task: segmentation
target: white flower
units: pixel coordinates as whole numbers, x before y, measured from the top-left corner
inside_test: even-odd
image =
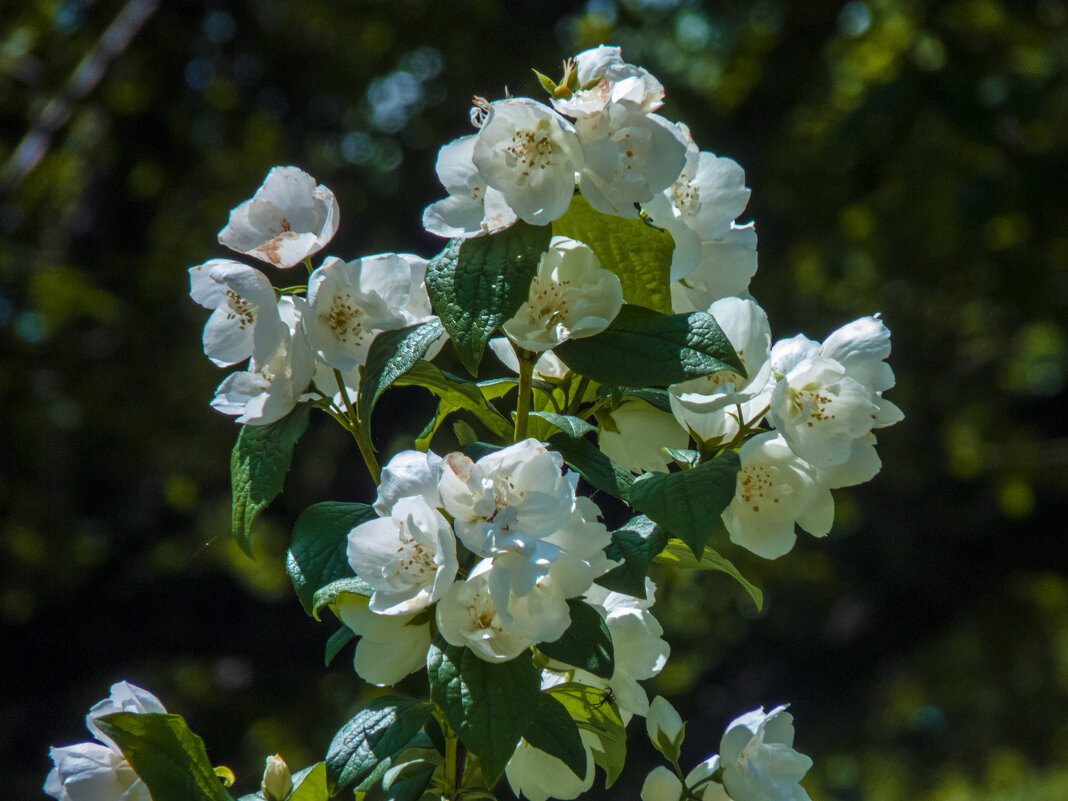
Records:
[[[348,535],[347,558],[355,573],[375,589],[368,605],[372,612],[389,615],[407,615],[423,609],[439,599],[454,580],[457,569],[454,534],[446,519],[421,496],[401,498],[391,507],[390,516],[368,521],[353,528]]]
[[[151,801],[147,788],[120,753],[105,746],[94,742],[86,742],[71,746],[49,748],[54,767],[47,777],[43,789],[46,794],[60,801]]]
[[[437,176],[450,196],[429,206],[424,211],[423,224],[427,231],[439,236],[467,238],[482,234],[492,234],[509,227],[518,219],[501,192],[487,185],[474,163],[473,157],[476,135],[469,135],[453,141],[440,149],[436,164]]]
[[[809,801],[809,795],[798,783],[812,766],[812,759],[793,749],[794,732],[793,719],[784,706],[779,706],[767,713],[761,707],[734,720],[727,728],[721,741],[720,760],[723,770],[722,779],[727,792],[734,801]]]
[[[643,783],[640,793],[641,801],[679,801],[682,795],[683,787],[682,783],[674,773],[664,766],[658,766],[649,773]]]
[[[295,407],[312,378],[315,370],[315,360],[300,323],[302,313],[306,308],[306,300],[284,295],[278,302],[278,312],[288,329],[276,351],[264,361],[253,360],[247,371],[230,374],[218,387],[211,406],[224,414],[237,415],[237,422],[244,424],[265,425],[281,419]]]
[[[722,238],[700,241],[700,258],[694,270],[670,285],[673,312],[680,313],[707,309],[715,301],[732,296],[747,297],[749,284],[758,267],[757,238],[754,224],[750,222],[744,225],[733,223],[731,229]]]
[[[583,243],[566,237],[557,236],[552,238],[549,250],[542,254],[536,274],[531,280],[528,298],[511,319],[501,326],[510,339],[520,347],[537,352],[548,350],[569,339],[591,336],[605,330],[618,313],[624,300],[618,276],[602,267],[593,250]]]
[[[482,556],[497,556],[522,547],[531,541],[544,539],[562,527],[571,515],[575,504],[574,487],[562,474],[562,457],[535,440],[528,439],[482,457],[476,462],[456,451],[445,458],[438,487],[445,510],[453,517],[456,534],[470,550]]]
[[[577,120],[576,127],[585,157],[585,166],[580,174],[579,187],[583,195],[601,213],[637,218],[636,203],[649,201],[674,184],[686,162],[687,138],[679,128],[658,115],[645,113],[632,109],[622,109],[620,113]]]
[[[245,201],[231,212],[227,226],[219,234],[219,242],[232,249],[279,267],[291,267],[323,248],[336,233],[339,222],[339,208],[333,193],[324,186],[316,186],[314,178],[296,167],[274,167],[252,199]]]
[[[637,399],[627,399],[607,415],[611,429],[601,422],[598,433],[598,446],[604,454],[629,471],[637,473],[644,471],[667,472],[672,461],[664,452],[664,448],[682,449],[686,447],[689,437],[686,431],[672,415]]]
[[[118,751],[118,746],[96,726],[96,719],[114,713],[123,712],[139,714],[150,713],[166,714],[166,710],[156,696],[144,689],[125,681],[121,681],[111,685],[109,697],[93,705],[86,718],[86,726],[96,739]]]
[[[767,559],[774,559],[790,551],[796,539],[795,523],[814,536],[824,537],[833,525],[834,507],[830,489],[820,471],[798,456],[778,432],[768,432],[749,438],[738,451],[742,466],[737,477],[736,494],[721,516],[732,541]]]
[[[427,622],[415,622],[416,615],[381,615],[370,611],[368,597],[344,592],[334,605],[334,610],[343,623],[361,637],[355,649],[354,669],[365,681],[378,686],[394,685],[407,675],[424,667],[431,640],[430,628]]]
[[[732,439],[739,430],[739,415],[748,424],[767,406],[774,388],[772,367],[769,357],[771,334],[765,311],[753,301],[730,297],[718,300],[708,308],[733,346],[748,374],[747,379],[730,370],[722,370],[670,387],[669,401],[676,420],[703,440]]]
[[[55,766],[48,775],[43,789],[45,793],[60,801],[151,801],[147,788],[123,756],[116,743],[104,734],[96,723],[97,718],[120,712],[139,714],[150,713],[165,714],[166,710],[154,695],[135,685],[122,681],[112,685],[109,697],[94,705],[86,718],[87,728],[101,743],[87,742],[65,747],[52,747],[49,752]]]
[[[664,697],[657,695],[650,704],[646,718],[646,731],[651,743],[660,751],[671,758],[677,760],[684,735],[684,724],[679,714],[671,704]]]
[[[310,276],[308,286],[308,311],[303,317],[303,326],[311,347],[328,366],[344,371],[351,370],[365,362],[371,343],[378,332],[404,327],[428,320],[433,316],[424,283],[426,260],[414,255],[386,253],[346,262],[330,257]]]
[[[552,102],[557,111],[580,119],[616,111],[615,104],[625,104],[642,112],[656,111],[663,103],[664,89],[657,79],[644,69],[624,62],[619,47],[600,46],[577,54],[574,61],[577,81],[580,88],[566,98],[554,98]]]
[[[594,780],[595,768],[592,752],[593,748],[601,749],[601,743],[594,733],[580,729],[580,735],[586,755],[586,770],[584,776],[579,777],[559,759],[531,745],[523,738],[506,766],[505,774],[513,794],[524,797],[532,801],[546,801],[551,798],[567,801],[574,799],[591,788]]]
[[[491,595],[488,584],[488,574],[493,561],[485,558],[472,570],[466,581],[453,583],[436,607],[436,618],[440,634],[452,645],[469,647],[481,659],[491,662],[504,662],[512,659],[534,644],[534,640],[523,636],[509,629],[505,624]]]
[[[679,134],[688,141],[684,164],[674,183],[642,205],[656,224],[667,229],[675,241],[670,277],[673,282],[684,278],[696,269],[701,260],[701,244],[708,240],[721,240],[731,230],[733,222],[745,209],[750,195],[742,168],[733,160],[707,152],[700,152],[690,137],[688,129],[679,123]]]
[[[443,461],[441,457],[431,452],[407,450],[398,453],[383,467],[374,508],[381,518],[388,516],[396,503],[402,498],[421,497],[432,508],[441,507],[442,503],[437,488]]]
[[[203,307],[214,310],[204,328],[203,345],[205,354],[218,366],[228,366],[250,358],[262,360],[267,358],[276,350],[282,339],[285,328],[277,312],[275,292],[268,278],[260,271],[235,261],[224,259],[215,259],[189,269],[191,298]]]
[[[473,160],[486,184],[502,193],[507,203],[521,219],[531,224],[542,225],[563,216],[570,204],[575,184],[575,172],[582,168],[583,160],[581,145],[572,125],[549,108],[527,97],[491,102],[483,125],[476,137],[473,152]]]
[[[534,365],[532,377],[539,380],[561,380],[568,374],[569,368],[549,349],[540,354]],[[506,337],[496,337],[489,340],[488,344],[491,350],[504,366],[515,373],[519,373],[519,365],[518,358],[513,345]]]

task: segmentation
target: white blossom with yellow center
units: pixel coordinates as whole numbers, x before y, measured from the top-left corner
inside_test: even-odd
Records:
[[[793,719],[784,706],[778,706],[766,714],[762,707],[737,718],[728,725],[720,744],[719,765],[722,769],[722,783],[728,795],[735,801],[809,801],[809,794],[798,784],[813,764],[811,759],[793,748],[794,734]]]
[[[281,342],[285,328],[278,314],[275,292],[268,278],[259,270],[229,259],[213,259],[189,270],[191,298],[202,306],[214,310],[203,331],[203,345],[205,354],[218,366],[232,365],[250,358],[262,360],[269,358]]]
[[[607,328],[621,308],[623,300],[621,285],[617,276],[608,270],[602,269],[595,253],[584,243],[557,235],[552,238],[549,249],[542,256],[536,273],[531,282],[527,300],[501,328],[517,346],[536,352],[546,351],[569,339],[591,336]]]
[[[502,193],[486,184],[473,160],[476,135],[470,135],[455,140],[440,149],[436,164],[436,171],[439,179],[449,193],[448,197],[429,206],[424,210],[423,223],[427,231],[442,237],[468,237],[495,233],[516,223],[517,215],[507,203]]]

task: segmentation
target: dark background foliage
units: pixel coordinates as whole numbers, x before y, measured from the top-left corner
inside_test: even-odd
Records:
[[[6,6],[0,24],[0,529],[0,639],[4,644],[0,746],[5,797],[36,798],[48,768],[47,746],[87,740],[81,717],[122,677],[148,687],[205,738],[213,761],[233,767],[242,792],[255,788],[265,755],[279,751],[295,768],[316,760],[364,693],[345,656],[324,670],[320,654],[332,628],[303,616],[281,567],[287,532],[302,507],[320,500],[369,500],[372,491],[351,441],[321,418],[301,443],[285,494],[255,528],[255,562],[228,543],[228,462],[237,428],[206,405],[222,375],[199,352],[205,312],[189,300],[185,268],[224,253],[213,241],[230,208],[251,195],[271,165],[298,164],[336,191],[342,211],[342,230],[326,252],[349,257],[391,250],[432,255],[442,244],[421,230],[421,208],[442,196],[432,168],[438,146],[465,132],[471,95],[541,94],[529,68],[556,75],[561,58],[602,42],[621,44],[627,60],[647,66],[669,89],[664,115],[689,123],[700,146],[742,163],[754,195],[745,216],[759,224],[761,269],[751,286],[780,338],[803,330],[816,340],[855,317],[880,310],[893,331],[898,386],[889,395],[909,416],[879,438],[885,470],[870,486],[838,492],[836,528],[824,542],[802,536],[794,553],[772,564],[727,551],[768,594],[762,614],[722,575],[666,574],[658,613],[674,646],[673,661],[651,689],[674,698],[689,718],[685,765],[715,752],[725,722],[756,705],[792,701],[800,750],[815,757],[808,790],[821,799],[1059,799],[1068,796],[1068,556],[1063,543],[1068,456],[1065,416],[1068,324],[1068,6],[1060,0],[725,2],[705,5],[689,0],[591,0],[585,3],[425,2],[245,2],[39,0]],[[376,438],[390,452],[390,431],[417,431],[432,406],[415,390],[392,390],[375,419]],[[634,799],[652,757],[635,728],[634,758],[613,794]]]

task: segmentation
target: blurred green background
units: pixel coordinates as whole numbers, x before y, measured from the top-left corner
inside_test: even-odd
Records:
[[[744,218],[758,221],[761,267],[750,289],[768,310],[776,338],[804,331],[816,340],[858,316],[881,311],[893,332],[898,386],[888,395],[909,417],[879,437],[885,470],[871,485],[837,492],[837,525],[825,542],[802,536],[793,554],[771,564],[726,550],[767,593],[762,614],[722,575],[668,574],[657,611],[674,646],[673,662],[651,689],[675,698],[690,720],[684,766],[715,752],[725,722],[757,705],[793,702],[799,749],[816,760],[806,785],[814,799],[939,801],[1068,798],[1068,434],[1065,381],[1068,359],[1068,8],[1066,2],[831,0],[696,3],[688,0],[294,2],[28,0],[3,6],[0,39],[0,628],[0,766],[5,798],[36,798],[49,766],[47,746],[88,740],[81,718],[123,677],[149,688],[205,738],[212,759],[235,769],[242,793],[256,788],[265,755],[279,751],[295,768],[318,759],[363,692],[345,655],[324,671],[321,650],[333,627],[304,617],[282,570],[286,533],[302,507],[321,500],[369,500],[372,494],[353,446],[327,418],[316,420],[299,447],[286,492],[253,532],[259,559],[249,561],[228,542],[228,463],[237,427],[206,405],[222,375],[200,353],[200,329],[208,313],[189,300],[186,267],[226,253],[213,242],[231,207],[250,196],[273,164],[298,164],[338,194],[342,230],[325,252],[347,258],[390,250],[432,255],[442,244],[420,230],[421,209],[444,195],[432,170],[438,146],[468,131],[469,98],[541,93],[529,68],[556,75],[563,57],[606,41],[658,76],[669,90],[664,116],[688,122],[700,147],[740,161],[754,193]],[[432,406],[414,390],[393,390],[375,420],[378,440],[398,425],[416,431]],[[633,758],[611,797],[634,799],[653,756],[633,726]]]

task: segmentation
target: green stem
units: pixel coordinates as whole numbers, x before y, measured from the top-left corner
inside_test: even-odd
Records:
[[[367,468],[376,486],[380,482],[381,470],[374,455],[373,448],[366,436],[355,409],[352,404],[340,370],[334,369],[334,375],[347,412],[347,425],[343,424],[353,436]]]
[[[536,354],[516,347],[519,365],[519,381],[515,423],[514,442],[519,442],[527,437],[527,426],[532,394],[532,377]]]
[[[570,415],[575,415],[580,406],[591,380],[587,376],[582,376],[579,382],[574,396],[568,406],[566,413]]]

